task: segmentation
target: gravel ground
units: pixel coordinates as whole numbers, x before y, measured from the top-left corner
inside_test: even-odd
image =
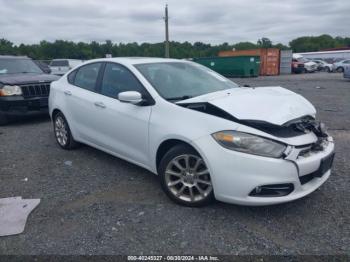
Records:
[[[87,146],[83,146],[73,151],[64,151],[57,146],[53,136],[51,123],[47,117],[20,119],[5,127],[0,127],[0,197],[21,196],[25,198],[41,198],[41,204],[30,214],[24,233],[16,236],[2,237],[0,241],[0,254],[208,254],[346,254],[350,255],[350,203],[349,182],[350,165],[347,158],[350,152],[350,81],[344,80],[340,74],[319,73],[315,74],[235,79],[233,81],[254,86],[282,86],[302,94],[316,106],[320,117],[328,126],[336,141],[336,155],[333,174],[321,188],[306,198],[287,204],[265,207],[246,207],[221,203],[217,202],[208,207],[198,209],[181,207],[173,203],[163,194],[158,183],[157,177],[141,168]]]

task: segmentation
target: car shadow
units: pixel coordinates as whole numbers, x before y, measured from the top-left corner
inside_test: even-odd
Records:
[[[50,116],[46,113],[36,113],[38,114],[24,115],[8,116],[8,123],[4,126],[12,126],[31,125],[50,121]]]

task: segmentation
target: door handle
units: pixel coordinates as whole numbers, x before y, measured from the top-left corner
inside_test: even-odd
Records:
[[[65,90],[64,93],[66,95],[71,96],[72,95],[71,91]]]
[[[102,102],[96,102],[93,104],[97,107],[104,108],[106,108],[105,104]]]

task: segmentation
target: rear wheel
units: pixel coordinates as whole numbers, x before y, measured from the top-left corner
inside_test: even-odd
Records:
[[[56,140],[60,147],[67,150],[75,148],[78,144],[74,139],[72,135],[67,121],[63,114],[60,112],[56,114],[55,115],[53,119],[54,129]]]
[[[209,171],[204,161],[196,151],[190,147],[185,145],[178,145],[168,151],[160,162],[159,173],[162,187],[164,191],[170,199],[179,204],[192,207],[198,207],[208,205],[213,199],[213,188]]]

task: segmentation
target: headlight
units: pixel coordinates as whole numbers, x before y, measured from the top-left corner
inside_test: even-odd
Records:
[[[7,96],[22,95],[22,91],[20,87],[19,86],[11,85],[5,85],[1,88],[0,89],[0,96]]]
[[[269,139],[254,135],[246,133],[235,131],[222,131],[212,134],[213,137],[219,144],[228,149],[245,153],[263,156],[276,158],[280,158],[283,154],[286,149],[286,145]]]

